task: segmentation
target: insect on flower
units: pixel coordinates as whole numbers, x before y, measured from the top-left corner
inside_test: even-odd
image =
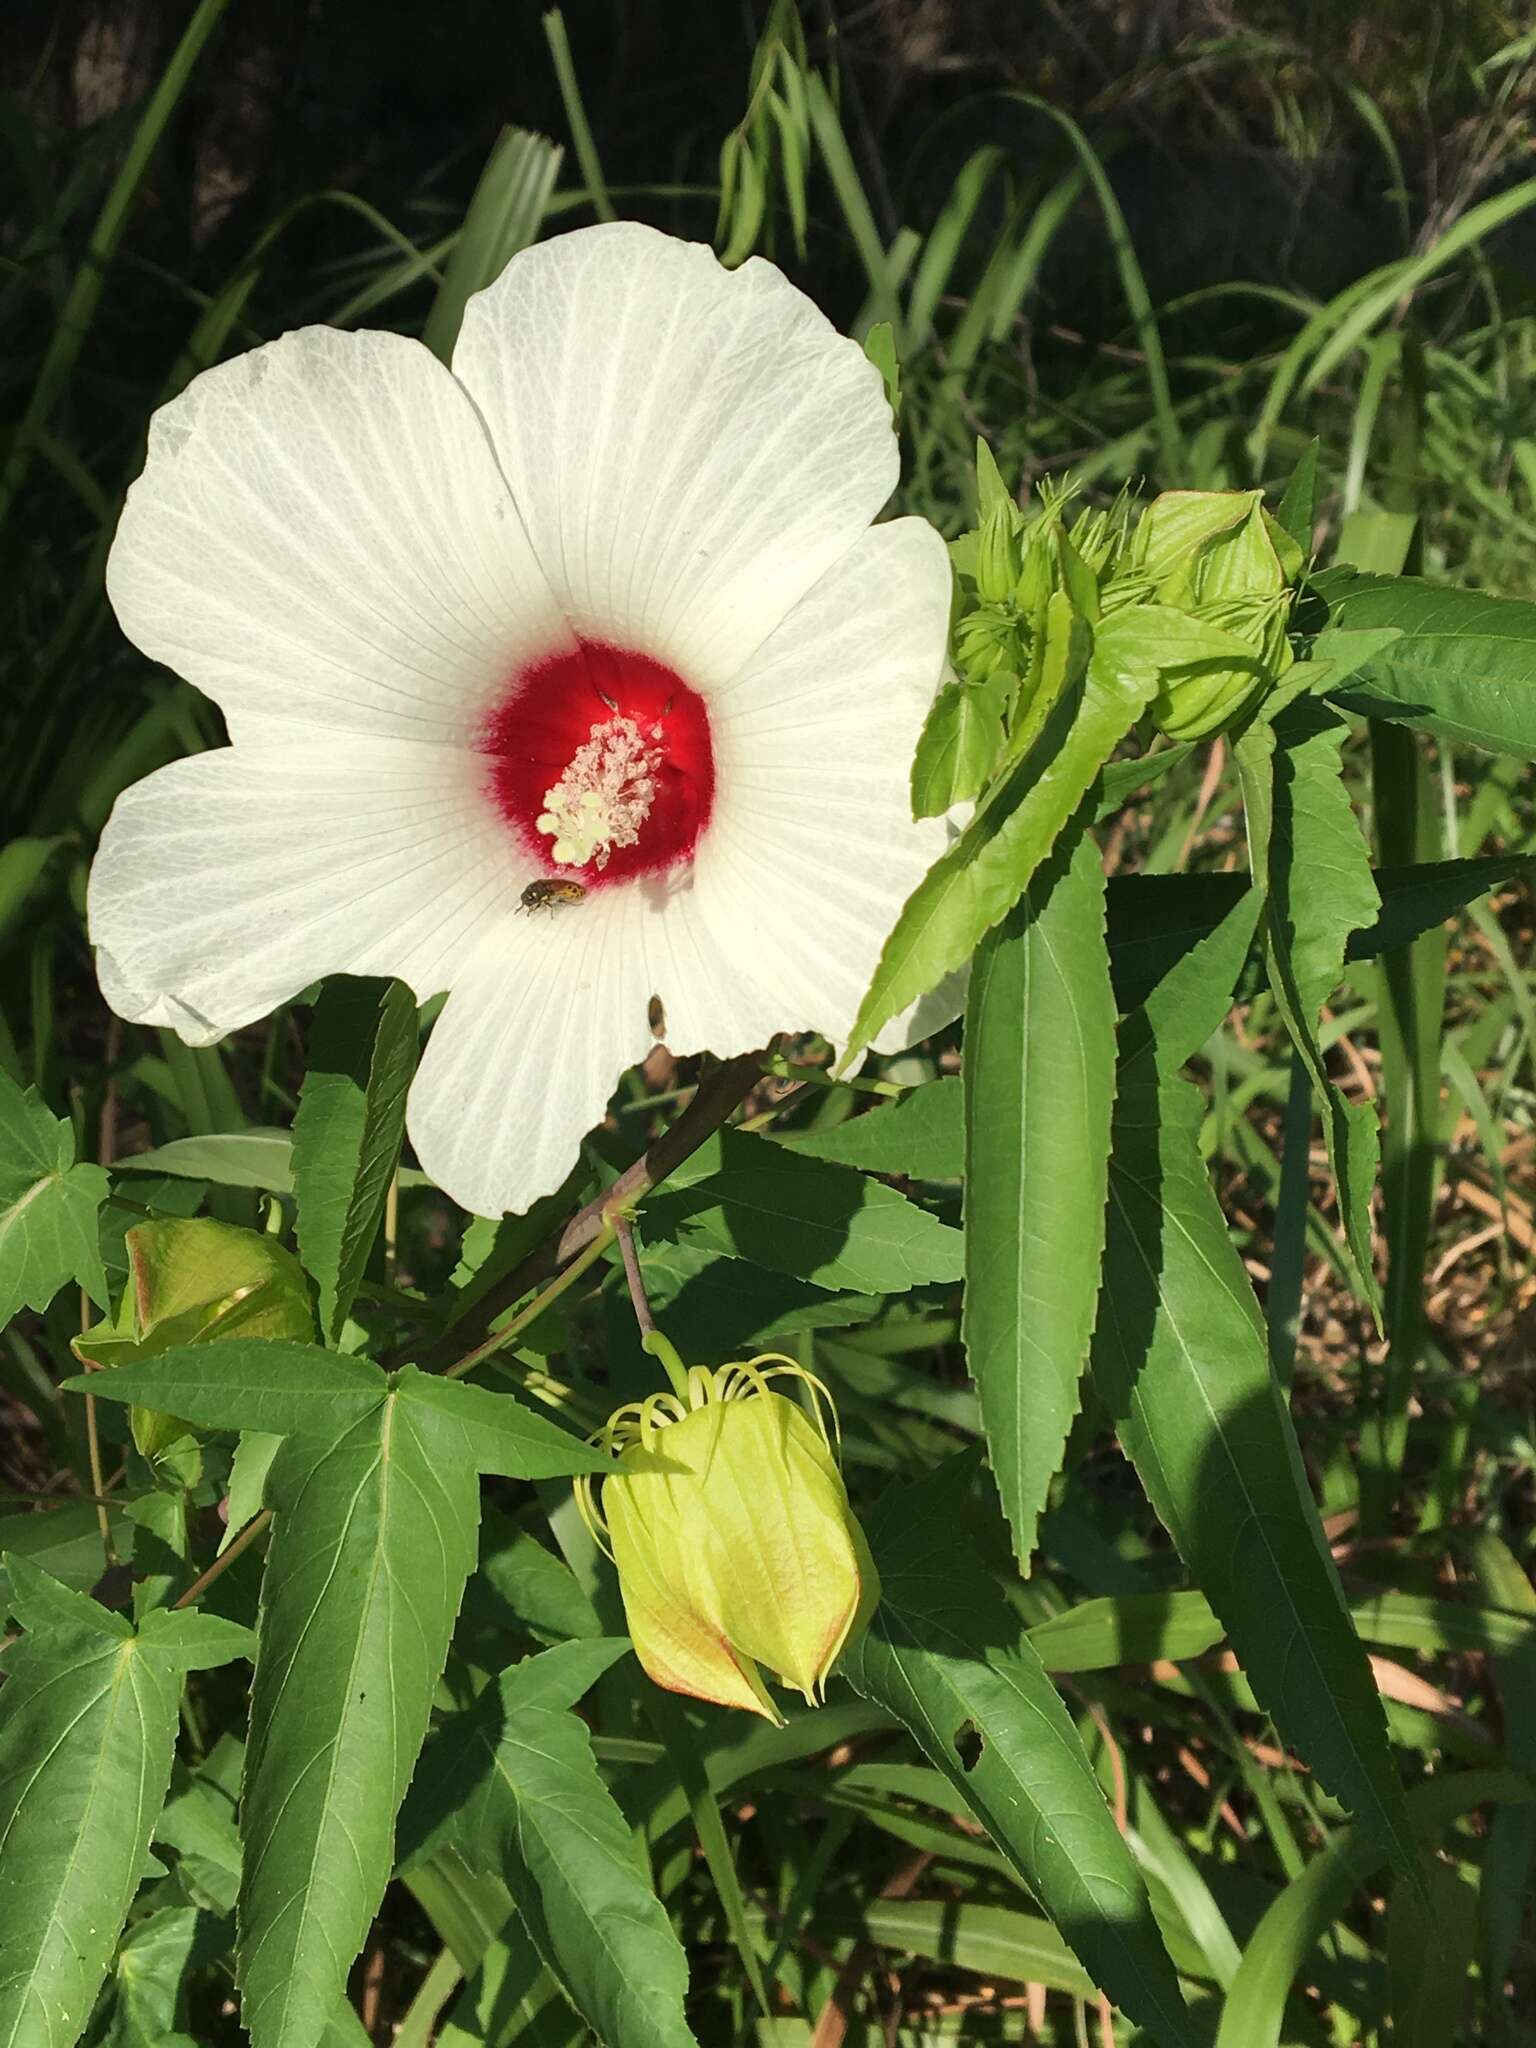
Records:
[[[554,910],[562,906],[570,906],[584,901],[587,894],[586,886],[570,878],[541,878],[528,883],[521,893],[520,902],[522,910],[530,913],[540,910]]]
[[[93,869],[87,908],[103,995],[120,1015],[206,1046],[331,973],[398,977],[422,1000],[446,993],[408,1100],[409,1133],[423,1168],[455,1200],[485,1216],[524,1210],[561,1182],[623,1071],[651,1051],[648,997],[663,1000],[669,1045],[730,1057],[796,1028],[844,1041],[899,910],[947,840],[943,821],[911,818],[909,764],[943,669],[953,580],[943,541],[921,518],[872,523],[898,482],[898,444],[879,371],[772,265],[755,258],[727,271],[710,251],[631,221],[559,234],[520,253],[467,307],[450,368],[405,335],[304,328],[203,372],[154,416],[144,471],[129,492],[107,567],[109,597],[128,638],[222,707],[232,743],[162,767],[118,798]],[[527,915],[581,902],[580,917]]]

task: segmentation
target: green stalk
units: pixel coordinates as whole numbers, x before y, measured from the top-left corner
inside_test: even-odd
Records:
[[[543,27],[554,65],[574,148],[592,207],[600,221],[611,221],[617,218],[602,171],[591,129],[586,116],[562,14],[558,7],[543,16]]]
[[[1362,1432],[1362,1534],[1382,1535],[1387,1529],[1407,1442],[1409,1406],[1425,1343],[1424,1280],[1440,1161],[1440,1051],[1448,938],[1443,927],[1382,955],[1377,968],[1382,1110],[1382,1226],[1386,1250],[1385,1325],[1389,1348],[1379,1402]],[[1436,779],[1412,730],[1374,719],[1370,724],[1374,833],[1381,866],[1439,858],[1442,838]],[[1416,513],[1425,389],[1422,347],[1405,333],[1396,426],[1381,494],[1388,511]],[[1417,531],[1405,528],[1391,561],[1375,560],[1358,566],[1393,574],[1416,567]]]
[[[201,52],[227,8],[230,0],[201,0],[139,120],[128,154],[108,193],[64,305],[16,433],[10,456],[0,474],[0,526],[4,523],[39,446],[39,438],[67,384],[87,336],[104,287],[107,268],[115,254],[138,192]]]
[[[1144,358],[1163,482],[1170,485],[1178,481],[1183,461],[1183,439],[1173,399],[1159,327],[1149,291],[1127,223],[1101,158],[1077,123],[1061,109],[1035,95],[1016,91],[1007,95],[1045,115],[1063,130],[1077,155],[1098,202],[1126,302]]]

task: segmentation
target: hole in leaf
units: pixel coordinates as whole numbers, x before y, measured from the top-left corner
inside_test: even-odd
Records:
[[[953,1745],[965,1773],[973,1770],[981,1757],[984,1745],[982,1737],[974,1722],[968,1719],[958,1729],[953,1739]]]

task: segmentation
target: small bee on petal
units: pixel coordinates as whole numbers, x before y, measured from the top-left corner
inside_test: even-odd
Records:
[[[562,906],[578,904],[584,900],[587,893],[584,884],[568,878],[541,878],[528,883],[521,893],[520,902],[523,910],[530,913],[540,910],[554,910]]]

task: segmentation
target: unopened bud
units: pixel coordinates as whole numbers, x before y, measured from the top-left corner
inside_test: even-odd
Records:
[[[1201,740],[1234,725],[1270,690],[1292,662],[1287,629],[1293,593],[1275,538],[1278,529],[1263,509],[1260,493],[1172,492],[1161,495],[1143,516],[1136,539],[1137,574],[1150,579],[1159,602],[1181,609],[1229,639],[1236,659],[1202,661],[1192,671],[1168,677],[1151,705],[1154,719],[1175,740]],[[1287,561],[1300,559],[1292,543]]]
[[[74,1338],[72,1347],[81,1359],[106,1368],[149,1357],[176,1346],[210,1344],[233,1337],[313,1340],[314,1320],[303,1270],[293,1255],[266,1234],[208,1219],[153,1219],[135,1226],[124,1235],[129,1275],[115,1315]],[[191,1431],[191,1426],[171,1416],[135,1406],[129,1412],[134,1443],[144,1457],[153,1459]],[[218,1370],[216,1360],[210,1358],[210,1376]]]
[[[581,1511],[616,1563],[631,1640],[646,1673],[663,1688],[783,1721],[763,1682],[763,1671],[816,1705],[839,1655],[866,1622],[879,1597],[878,1578],[846,1493],[819,1405],[813,1414],[769,1387],[769,1380],[798,1379],[831,1406],[823,1385],[791,1360],[769,1356],[711,1371],[696,1367],[686,1374],[686,1393],[661,1393],[617,1411],[597,1440],[620,1453],[597,1498],[592,1480],[577,1481]]]
[[[991,510],[982,520],[977,534],[976,581],[978,594],[984,603],[1000,604],[1012,599],[1020,576],[1021,557],[1016,528],[1016,515],[1010,505]]]

